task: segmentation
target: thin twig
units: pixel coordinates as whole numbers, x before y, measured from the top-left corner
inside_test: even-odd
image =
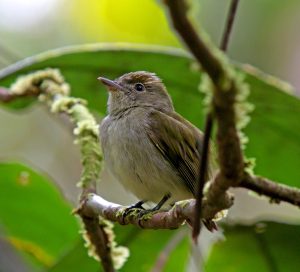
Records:
[[[193,227],[192,237],[195,242],[197,241],[197,237],[199,236],[201,228],[201,204],[203,196],[203,191],[204,185],[207,175],[208,160],[209,146],[209,138],[210,140],[213,124],[213,118],[212,113],[208,113],[206,117],[206,124],[204,134],[203,147],[200,166],[200,169],[198,185],[196,199],[197,200],[195,208],[195,223]],[[219,48],[225,52],[227,49],[230,36],[239,1],[240,0],[232,0],[230,8],[227,17],[221,43]]]
[[[9,102],[15,98],[15,96],[11,94],[10,94],[9,90],[3,87],[0,87],[0,101],[4,103],[5,103]]]
[[[263,177],[255,176],[251,176],[246,174],[239,185],[239,187],[246,188],[259,194],[264,195],[270,197],[272,202],[279,203],[280,201],[284,201],[297,206],[300,207],[300,189],[287,186],[287,185],[280,184]]]
[[[4,103],[8,103],[17,98],[26,97],[33,97],[38,95],[39,93],[28,91],[28,92],[17,95],[13,93],[10,92],[7,88],[3,87],[0,86],[0,101]]]
[[[197,190],[196,199],[196,203],[194,213],[195,220],[194,222],[192,234],[193,239],[196,243],[201,227],[201,223],[200,221],[202,217],[202,207],[203,191],[205,183],[207,179],[207,172],[209,156],[209,142],[211,134],[213,123],[212,113],[208,113],[206,117],[206,121],[204,135],[201,159],[200,164],[200,169]]]
[[[230,35],[232,31],[232,27],[234,22],[235,16],[236,18],[236,13],[239,2],[239,0],[232,0],[231,3],[227,17],[226,22],[221,41],[220,48],[222,51],[226,52],[228,46]]]

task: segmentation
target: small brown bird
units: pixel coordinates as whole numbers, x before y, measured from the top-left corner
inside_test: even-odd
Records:
[[[158,204],[151,211],[157,210],[167,202],[171,204],[180,200],[194,198],[199,173],[200,155],[202,148],[203,136],[201,131],[181,116],[175,112],[172,101],[161,79],[153,73],[139,71],[125,74],[113,81],[102,77],[97,78],[107,87],[109,92],[108,105],[108,116],[101,122],[100,134],[105,164],[108,169],[124,187],[138,197],[141,201],[130,207],[141,207],[147,200]]]

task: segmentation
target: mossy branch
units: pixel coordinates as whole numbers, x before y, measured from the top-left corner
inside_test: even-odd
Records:
[[[244,157],[243,152],[243,148],[247,139],[240,130],[248,123],[249,119],[248,113],[254,108],[246,100],[249,93],[249,88],[244,82],[242,77],[231,65],[224,54],[212,44],[202,31],[199,35],[191,23],[187,16],[188,6],[184,0],[164,0],[165,3],[169,10],[172,24],[184,42],[208,76],[208,77],[203,76],[206,80],[206,87],[212,113],[217,123],[217,135],[216,139],[219,165],[220,169],[207,191],[206,198],[210,206],[217,205],[224,197],[230,187],[244,187],[265,195],[269,196],[278,201],[282,200],[299,206],[298,200],[300,195],[300,190],[284,186],[253,175],[249,175],[249,160]],[[198,236],[200,229],[199,224],[199,220],[195,220],[193,235],[194,239]],[[232,5],[232,15],[235,11],[239,0],[233,0]],[[226,49],[226,41],[229,37],[224,37],[222,44],[222,49]]]
[[[89,194],[78,210],[90,215],[100,215],[105,218],[123,225],[131,224],[144,229],[174,229],[178,228],[186,222],[192,226],[195,218],[193,214],[196,202],[195,198],[176,202],[170,210],[161,210],[157,211],[152,214],[141,217],[138,216],[138,208],[136,213],[132,212],[127,217],[122,217],[127,207],[114,203],[110,202],[99,196],[94,194]],[[216,220],[223,218],[224,212],[223,210],[227,210],[233,203],[233,199],[229,194],[227,196],[218,207],[206,205],[208,204],[205,198],[203,202],[203,219],[207,218]]]
[[[74,134],[76,137],[75,143],[80,146],[81,154],[81,160],[83,168],[80,181],[78,185],[85,190],[95,190],[96,181],[99,179],[99,175],[102,168],[102,154],[100,149],[99,140],[99,130],[98,125],[92,115],[89,111],[86,106],[86,102],[80,99],[70,97],[66,97],[55,102],[52,107],[52,112],[67,112],[70,117],[72,121],[76,126],[74,130]]]
[[[87,194],[91,192],[96,193],[96,182],[99,178],[102,166],[102,155],[99,143],[98,125],[93,116],[89,111],[85,100],[69,96],[70,90],[69,85],[65,82],[63,77],[57,69],[45,69],[21,77],[11,86],[9,90],[1,89],[0,95],[1,101],[8,102],[19,97],[30,96],[37,96],[39,100],[46,104],[53,113],[63,113],[69,116],[71,121],[75,127],[73,132],[76,138],[75,143],[79,145],[81,153],[82,171],[80,180],[78,184],[83,190],[80,198],[83,202]],[[99,260],[99,258],[105,271],[115,271],[114,264],[118,263],[116,268],[122,266],[128,255],[128,251],[124,250],[123,261],[120,262],[120,255],[115,263],[112,257],[117,248],[115,243],[112,238],[112,230],[108,232],[103,220],[99,224],[99,216],[88,216],[82,213],[79,213],[84,224],[85,232],[85,238],[90,241],[88,244],[90,254]]]

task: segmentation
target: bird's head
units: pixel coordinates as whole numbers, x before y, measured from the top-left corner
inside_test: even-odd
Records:
[[[152,107],[160,111],[173,111],[173,106],[172,101],[161,79],[153,73],[142,71],[138,71],[125,74],[114,80],[109,79],[101,77],[98,78],[106,87],[109,92],[108,107],[108,112],[112,115],[121,113],[129,108],[136,107]]]

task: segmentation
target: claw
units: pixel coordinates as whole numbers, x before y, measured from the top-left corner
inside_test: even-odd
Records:
[[[124,225],[125,223],[125,218],[130,214],[133,212],[136,212],[139,219],[139,221],[146,219],[146,216],[154,213],[158,211],[171,196],[170,194],[166,194],[160,201],[156,206],[151,209],[144,209],[142,205],[146,202],[144,201],[140,201],[135,204],[132,205],[125,209],[125,210],[122,215],[122,219]]]
[[[134,211],[139,210],[143,211],[144,210],[145,210],[142,205],[144,204],[144,201],[140,201],[132,205],[125,209],[125,210],[122,215],[122,219],[123,223],[125,222],[125,218],[131,213]]]
[[[143,226],[141,222],[144,220],[150,219],[152,215],[160,211],[154,208],[151,209],[145,210],[146,209],[139,211],[139,212],[137,216],[138,218],[138,224],[142,229],[143,227]]]
[[[202,221],[205,226],[209,231],[214,232],[212,231],[217,231],[218,229],[217,225],[214,221],[209,219],[206,219]]]
[[[139,211],[137,216],[139,219],[143,219],[143,217],[152,213],[154,213],[158,211],[155,209],[150,209],[146,210],[144,209],[140,211]]]

